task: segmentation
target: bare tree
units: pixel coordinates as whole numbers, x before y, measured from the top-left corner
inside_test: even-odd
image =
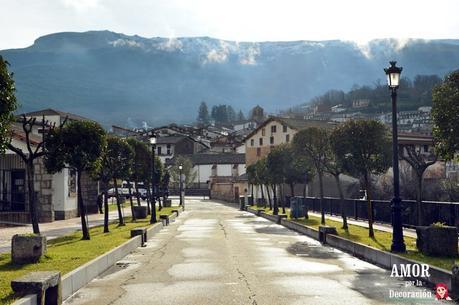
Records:
[[[7,148],[16,153],[23,161],[26,165],[27,180],[28,198],[29,211],[32,224],[33,231],[36,235],[40,233],[38,221],[38,213],[34,185],[34,177],[35,173],[34,164],[35,160],[45,155],[44,147],[46,138],[46,131],[55,128],[56,124],[50,124],[43,116],[41,122],[37,122],[37,118],[33,117],[27,118],[23,113],[22,117],[17,119],[18,122],[22,124],[22,129],[24,133],[27,151],[25,152],[20,148],[15,146],[10,143],[7,144]],[[31,136],[34,127],[41,127],[42,133],[41,141],[33,141]],[[67,120],[67,116],[61,124],[60,124],[58,128],[62,128]]]
[[[417,179],[416,190],[417,214],[417,222],[419,226],[423,225],[423,211],[422,200],[423,180],[423,176],[428,167],[436,163],[438,157],[432,152],[430,152],[425,154],[421,152],[421,147],[416,148],[415,144],[402,144],[399,155],[400,158],[408,163],[412,168],[415,174]]]

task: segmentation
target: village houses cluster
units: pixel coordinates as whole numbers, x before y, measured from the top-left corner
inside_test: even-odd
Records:
[[[247,166],[266,156],[273,147],[291,142],[294,136],[299,130],[310,127],[332,128],[349,117],[342,117],[339,105],[330,109],[312,109],[310,113],[304,117],[268,116],[260,106],[253,107],[247,120],[220,126],[210,124],[206,126],[171,124],[153,128],[157,138],[155,152],[166,168],[174,164],[178,155],[191,159],[195,179],[186,188],[189,193],[207,194],[216,199],[237,201],[249,191],[246,170]],[[51,174],[46,172],[41,157],[35,161],[35,189],[38,202],[40,222],[48,222],[77,216],[76,181],[76,174],[69,169],[64,169],[61,173]],[[11,150],[0,157],[0,174],[2,178],[0,188],[0,220],[4,222],[21,223],[30,222],[27,204],[27,180],[25,163]],[[399,134],[399,143],[404,144],[414,144],[427,154],[433,150],[433,141],[431,133],[425,131],[431,126],[430,109],[424,108],[417,111],[400,113],[401,130]],[[26,118],[35,117],[39,127],[42,120],[47,124],[60,124],[64,120],[90,120],[81,116],[52,109],[25,113]],[[97,196],[100,192],[100,185],[91,178],[89,174],[83,174],[82,181],[84,200],[89,213],[97,213]],[[439,160],[435,172],[443,178],[454,176],[459,172],[459,166],[453,162],[446,163]],[[26,137],[19,122],[12,126],[12,144],[17,147],[22,147],[26,151]],[[135,136],[146,131],[142,129],[130,129],[119,126],[112,126],[110,132],[121,137]],[[31,145],[37,145],[43,137],[44,129],[37,127],[29,135]],[[355,102],[353,106],[357,109],[367,106],[365,100]],[[385,114],[377,118],[388,125],[390,122]],[[307,195],[316,195],[313,181]],[[360,117],[357,111],[351,117]]]

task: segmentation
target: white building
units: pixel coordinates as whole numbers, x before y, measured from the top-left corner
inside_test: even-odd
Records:
[[[76,173],[69,169],[65,168],[60,173],[52,174],[47,173],[41,156],[34,161],[34,186],[37,198],[39,222],[50,222],[56,220],[77,217],[77,196]],[[8,149],[5,154],[0,157],[0,220],[4,221],[30,223],[28,201],[27,175],[25,162],[14,152]],[[70,121],[75,120],[89,120],[79,116],[51,109],[47,109],[39,111],[26,113],[26,118],[36,118],[36,122],[29,136],[31,148],[35,149],[43,139],[43,129],[54,125],[59,126],[66,118]],[[97,212],[96,200],[98,192],[98,183],[90,179],[85,173],[82,177],[82,186],[85,190],[84,195],[84,200],[89,212]],[[11,145],[28,154],[26,135],[20,122],[15,122],[11,128],[12,136]]]

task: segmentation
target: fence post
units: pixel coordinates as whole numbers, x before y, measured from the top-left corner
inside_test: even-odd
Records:
[[[357,206],[357,200],[355,199],[353,200],[354,206],[354,216],[355,220],[358,220],[358,214],[357,216],[358,211]]]

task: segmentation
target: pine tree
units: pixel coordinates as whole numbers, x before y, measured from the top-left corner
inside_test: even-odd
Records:
[[[199,108],[197,120],[198,123],[204,125],[208,125],[210,120],[210,118],[207,104],[205,103],[207,102],[202,101]]]
[[[237,121],[245,121],[245,117],[242,111],[243,110],[240,110],[237,116]]]

